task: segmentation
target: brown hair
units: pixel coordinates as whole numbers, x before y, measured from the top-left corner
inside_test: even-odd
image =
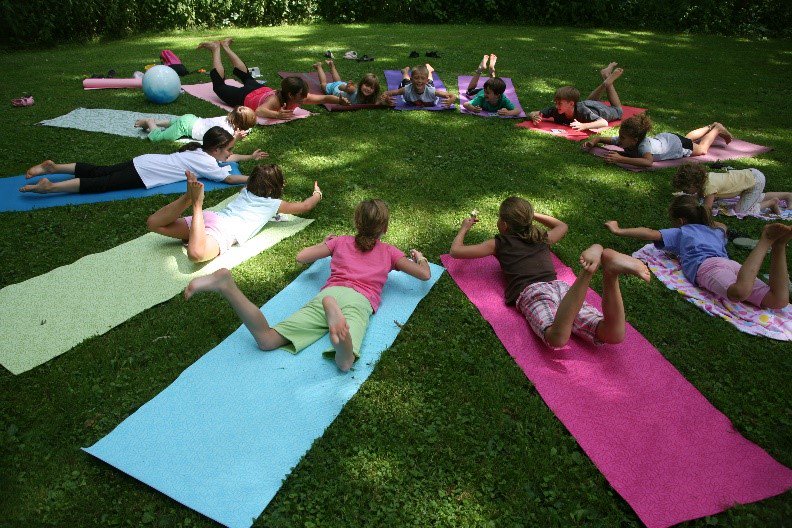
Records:
[[[669,215],[672,220],[682,219],[687,224],[699,224],[713,227],[713,222],[710,210],[706,207],[700,204],[697,198],[691,195],[681,195],[674,198],[669,208]]]
[[[704,186],[707,180],[707,173],[704,167],[699,164],[690,163],[688,162],[679,167],[672,180],[672,185],[675,190],[688,193],[692,188],[697,196],[702,197],[704,193]]]
[[[580,98],[580,94],[579,90],[572,86],[562,86],[556,90],[554,97],[554,101],[562,100],[571,101],[575,103],[579,102]]]
[[[483,88],[491,90],[493,93],[500,96],[504,93],[506,89],[506,84],[504,80],[499,77],[495,77],[487,80],[484,84]]]
[[[499,213],[499,219],[507,225],[508,232],[520,238],[529,243],[536,243],[547,242],[547,232],[533,224],[534,212],[532,205],[526,200],[516,196],[512,196],[504,200],[500,206]]]
[[[228,114],[227,118],[230,125],[236,130],[247,130],[252,128],[256,123],[256,116],[253,110],[245,106],[237,106]]]
[[[226,147],[234,140],[234,136],[221,127],[215,126],[207,130],[203,137],[203,143],[195,142],[187,143],[178,150],[179,152],[192,151],[196,150],[200,148],[205,152],[211,151]]]
[[[389,212],[387,204],[383,201],[379,199],[362,201],[355,209],[354,217],[354,221],[357,232],[355,236],[355,244],[360,251],[367,252],[372,250],[379,239],[387,230],[389,218]]]
[[[252,194],[262,197],[279,198],[283,195],[284,178],[281,168],[276,164],[267,164],[265,165],[256,165],[250,175],[246,187]]]
[[[303,97],[307,96],[308,92],[308,86],[302,78],[294,76],[283,78],[278,95],[281,103],[284,104],[288,103],[291,99],[299,95]]]
[[[633,139],[638,143],[642,142],[652,127],[652,122],[648,115],[644,112],[633,116],[627,119],[622,122],[619,131],[619,137],[626,136]]]
[[[378,77],[372,73],[368,73],[363,76],[358,84],[358,90],[357,101],[362,104],[375,104],[379,97],[381,91]],[[364,85],[370,86],[373,90],[372,94],[369,96],[364,96],[360,89]]]

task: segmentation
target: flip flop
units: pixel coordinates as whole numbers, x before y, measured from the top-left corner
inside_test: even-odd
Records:
[[[415,58],[420,57],[420,56],[419,52],[415,51],[411,51],[409,55],[409,58]]]
[[[16,107],[28,107],[33,105],[34,101],[33,96],[25,93],[22,97],[16,98],[11,101],[12,105]]]
[[[426,52],[425,56],[427,57],[434,58],[440,58],[440,56],[437,51],[428,51],[430,52]]]
[[[356,58],[357,62],[367,62],[376,60],[374,58],[367,55],[364,55],[364,56],[357,59]]]
[[[332,60],[334,59],[334,56],[331,50],[327,50],[324,54],[324,56]]]
[[[344,58],[347,59],[352,60],[356,60],[358,57],[357,53],[354,51],[348,51],[344,54]]]

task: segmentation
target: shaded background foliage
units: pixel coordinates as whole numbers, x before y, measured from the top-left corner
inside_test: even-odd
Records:
[[[139,32],[194,28],[213,28],[229,26],[248,27],[324,21],[338,23],[380,22],[427,23],[455,23],[484,22],[636,29],[677,32],[684,31],[755,37],[769,36],[787,38],[792,35],[792,3],[787,0],[620,0],[536,0],[532,1],[486,0],[454,3],[438,0],[81,0],[0,0],[3,30],[0,34],[0,44],[15,47],[28,47],[99,38],[115,38]]]

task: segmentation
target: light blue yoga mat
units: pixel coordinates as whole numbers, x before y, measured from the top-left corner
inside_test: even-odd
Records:
[[[145,197],[160,194],[167,194],[184,193],[186,189],[186,182],[177,182],[149,189],[144,188],[92,194],[64,193],[42,194],[19,192],[19,187],[37,181],[38,177],[27,180],[23,175],[10,177],[0,178],[0,212],[17,211],[25,211],[35,209],[121,200]],[[229,184],[202,179],[206,191],[229,187]],[[73,177],[73,175],[55,174],[48,174],[47,178],[54,182],[61,181]],[[236,162],[219,164],[232,166],[231,174],[241,174],[239,166]]]
[[[229,527],[250,527],[278,491],[284,479],[368,377],[383,351],[391,345],[406,321],[445,269],[431,263],[432,278],[425,282],[400,272],[391,272],[383,291],[380,309],[371,319],[359,359],[349,373],[340,373],[333,360],[322,357],[322,351],[332,349],[327,335],[297,355],[281,350],[266,352],[258,350],[251,334],[242,326],[182,373],[170,386],[127,418],[109,434],[85,451],[210,518]],[[271,324],[276,324],[313,298],[329,276],[329,258],[316,262],[261,308]]]

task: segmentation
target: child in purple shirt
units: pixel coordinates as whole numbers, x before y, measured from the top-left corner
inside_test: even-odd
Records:
[[[606,222],[606,226],[613,234],[655,242],[655,246],[677,255],[685,277],[692,283],[721,297],[737,302],[744,301],[762,308],[781,309],[789,304],[789,284],[786,257],[786,245],[792,237],[792,227],[777,223],[765,227],[759,242],[742,265],[728,258],[726,251],[726,225],[713,221],[708,208],[699,204],[695,196],[683,195],[674,199],[668,211],[677,228],[656,230],[643,227],[633,228],[620,228],[617,221]],[[769,285],[756,278],[769,249],[771,253]]]
[[[335,351],[335,361],[341,371],[348,372],[360,352],[360,348],[371,314],[379,308],[381,293],[389,272],[394,269],[402,271],[422,280],[427,280],[432,276],[428,261],[418,250],[411,250],[411,260],[399,249],[378,240],[387,231],[389,215],[388,207],[382,200],[370,200],[359,203],[355,212],[355,225],[358,233],[354,236],[340,236],[328,235],[323,242],[304,249],[297,255],[297,262],[308,264],[325,257],[332,256],[330,277],[317,295],[302,308],[272,328],[263,314],[239,289],[227,269],[223,268],[210,275],[194,279],[183,292],[187,300],[198,291],[215,291],[225,297],[254,337],[261,350],[284,348],[295,353],[305,348],[328,332]]]

